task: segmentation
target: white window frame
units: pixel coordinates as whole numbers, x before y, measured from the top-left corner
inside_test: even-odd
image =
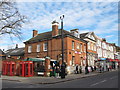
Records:
[[[32,46],[30,46],[32,45],[28,46],[28,53],[31,53],[32,51]]]
[[[72,50],[76,49],[75,48],[75,43],[76,42],[72,41]]]
[[[88,45],[87,43],[88,46],[89,51],[90,49],[90,42],[88,42]]]
[[[78,42],[76,48],[79,49],[80,49],[79,43]]]
[[[47,51],[48,47],[47,48],[46,50],[45,45],[47,45],[47,43],[46,41],[43,45],[43,51]]]
[[[80,43],[80,51],[82,52],[83,51],[82,48],[82,43]]]
[[[40,44],[38,44],[36,50],[36,52],[40,52]]]
[[[84,45],[84,52],[86,52],[86,45]]]

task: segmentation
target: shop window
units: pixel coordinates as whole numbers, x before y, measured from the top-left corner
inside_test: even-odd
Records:
[[[72,56],[72,64],[74,67],[75,56]]]

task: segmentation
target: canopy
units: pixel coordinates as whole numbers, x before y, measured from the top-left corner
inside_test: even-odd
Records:
[[[28,59],[24,59],[24,61],[45,61],[45,58],[26,58]]]
[[[120,62],[120,60],[118,59],[109,59],[109,61],[113,61]]]
[[[26,58],[28,59],[24,59],[24,61],[45,61],[45,58]],[[55,61],[57,60],[51,59],[49,60],[51,61]]]

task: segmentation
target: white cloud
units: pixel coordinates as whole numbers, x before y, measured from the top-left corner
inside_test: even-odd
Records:
[[[55,3],[48,2],[50,3],[44,3],[33,1],[35,2],[29,3],[18,3],[18,6],[21,13],[27,16],[30,22],[26,23],[22,29],[23,34],[24,38],[23,40],[27,40],[31,38],[32,34],[32,30],[35,29],[39,31],[40,33],[43,32],[50,31],[51,29],[51,23],[53,20],[57,20],[60,24],[60,20],[59,16],[63,14],[65,15],[64,22],[64,26],[67,30],[69,29],[78,28],[80,29],[80,33],[88,32],[89,31],[93,31],[97,34],[100,35],[108,33],[117,32],[118,29],[117,24],[117,18],[118,20],[117,12],[118,14],[116,7],[117,7],[117,3],[107,3],[109,2],[104,3],[100,2],[101,3],[93,3],[79,2],[81,3],[75,2],[67,2],[61,3],[59,2]],[[2,48],[6,47],[7,49],[7,42],[10,40],[6,38],[3,43],[6,45],[1,44],[3,45]],[[20,46],[22,46],[22,42],[16,41],[13,45],[13,47],[15,43],[17,43],[21,44]],[[107,36],[105,37],[109,37],[111,36]],[[16,40],[15,38],[14,42]],[[59,27],[60,29],[60,26]],[[111,37],[112,39],[112,36]]]
[[[114,36],[115,35],[110,35],[106,36],[106,38],[110,38]]]

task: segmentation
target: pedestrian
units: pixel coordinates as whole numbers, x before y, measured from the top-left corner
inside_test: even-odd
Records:
[[[85,67],[85,74],[88,74],[89,73],[88,66],[87,64]]]
[[[117,65],[118,70],[119,69],[119,65]]]
[[[94,66],[94,71],[96,71],[96,66]]]
[[[100,71],[101,74],[102,68],[101,64],[99,67]]]
[[[78,69],[78,65],[76,65],[76,74],[79,74]]]
[[[79,72],[81,75],[82,71],[82,66],[80,64],[79,68]]]
[[[60,74],[60,69],[58,65],[56,68],[56,77],[59,78]]]
[[[92,66],[90,66],[91,68],[92,73],[94,71]]]
[[[53,76],[53,68],[54,67],[50,66],[50,77]]]

